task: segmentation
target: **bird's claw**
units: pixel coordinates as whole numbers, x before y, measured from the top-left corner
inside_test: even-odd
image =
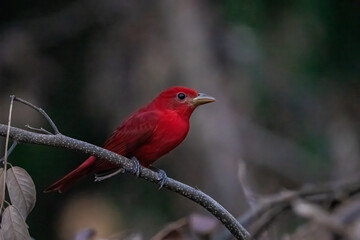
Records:
[[[132,159],[135,165],[135,171],[134,173],[136,177],[139,177],[140,173],[140,164],[136,157],[132,157]]]
[[[122,168],[118,168],[120,169],[111,170],[106,172],[99,173],[95,173],[95,179],[94,181],[96,182],[104,180],[109,178],[113,176],[118,174],[119,173],[123,173],[126,171]]]
[[[158,189],[159,190],[161,189],[166,182],[167,180],[167,175],[165,171],[160,169],[159,168],[159,173],[161,176],[160,185]]]
[[[150,166],[150,169],[160,174],[161,176],[161,178],[159,180],[160,185],[158,189],[159,191],[162,188],[167,181],[167,177],[168,179],[166,172],[164,170],[156,168],[157,167]]]

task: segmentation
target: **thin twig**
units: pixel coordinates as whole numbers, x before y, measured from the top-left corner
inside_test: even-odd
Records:
[[[296,191],[285,191],[275,194],[268,196],[257,205],[239,218],[240,223],[246,226],[250,225],[254,220],[259,218],[263,214],[273,208],[285,204],[290,206],[293,199],[298,198],[304,198],[309,200],[318,201],[322,201],[327,199],[332,195],[334,199],[340,196],[345,192],[348,192],[354,194],[360,190],[360,179],[356,178],[357,179],[352,179],[344,180],[340,182],[328,183],[310,186],[306,186]]]
[[[283,204],[287,204],[290,205],[291,200],[298,196],[298,192],[289,191],[285,191],[287,192],[283,192],[276,194],[267,197],[263,200],[261,202],[239,218],[240,223],[245,226],[248,226],[252,224],[252,222],[258,219],[264,214],[273,208]]]
[[[20,142],[45,145],[80,151],[109,161],[124,169],[128,172],[134,175],[137,167],[134,161],[110,151],[99,147],[92,144],[68,137],[61,134],[51,119],[44,110],[20,98],[14,98],[18,101],[33,108],[41,113],[48,121],[55,133],[55,135],[48,135],[36,133],[13,127],[9,125],[0,124],[0,135],[9,137],[16,141]],[[180,194],[197,203],[206,209],[221,221],[224,225],[233,235],[236,239],[250,239],[250,234],[225,208],[209,196],[198,189],[196,189],[185,184],[167,177],[167,181],[164,183],[163,188]],[[159,184],[162,178],[161,174],[155,172],[149,169],[140,166],[141,169],[139,177],[153,183]]]
[[[268,228],[275,219],[282,213],[286,210],[290,209],[290,207],[286,205],[281,205],[283,206],[278,206],[265,213],[261,218],[252,225],[251,229],[252,237],[256,239],[257,238],[266,230],[268,229]]]
[[[7,157],[9,157],[13,150],[14,150],[18,143],[17,141],[13,141],[12,145],[11,146],[7,151]],[[0,158],[0,163],[4,162],[5,160],[5,154],[4,157]]]
[[[14,96],[14,100],[24,104],[34,109],[44,116],[45,118],[48,122],[54,131],[54,134],[60,134],[60,133],[54,122],[52,120],[44,110],[38,107],[27,101],[20,98]]]
[[[41,127],[42,128],[38,128],[32,127],[29,125],[25,125],[25,127],[31,130],[39,132],[40,133],[53,135],[51,134],[54,134],[45,129]]]
[[[3,178],[4,178],[2,182],[1,190],[0,209],[0,211],[3,207],[5,199],[5,188],[6,178],[7,168],[8,150],[8,145],[10,136],[11,120],[12,116],[12,112],[13,104],[15,96],[11,94],[10,99],[10,105],[9,110],[8,123],[6,131],[5,153],[4,159]]]
[[[261,202],[239,218],[239,222],[244,226],[252,230],[253,237],[259,236],[283,211],[291,209],[291,206],[294,200],[298,198],[302,198],[312,202],[323,203],[329,200],[333,200],[341,198],[345,195],[350,196],[360,192],[360,178],[354,178],[341,181],[310,186],[306,186],[296,191],[286,191],[271,195],[262,200]]]
[[[341,221],[341,219],[333,216],[328,212],[324,209],[319,206],[306,201],[302,199],[297,199],[292,202],[292,208],[295,214],[296,214],[302,217],[310,219],[325,227],[335,233],[342,234],[340,235],[345,235],[346,233],[346,227]]]

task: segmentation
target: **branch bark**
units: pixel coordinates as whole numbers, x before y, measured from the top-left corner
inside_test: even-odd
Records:
[[[126,170],[126,171],[135,175],[136,169],[135,163],[131,160],[115,153],[89,143],[83,141],[68,137],[59,133],[54,135],[36,133],[14,127],[10,127],[10,138],[20,143],[26,143],[44,145],[74,150],[105,159],[114,163]],[[238,239],[250,239],[250,235],[246,229],[222,206],[212,198],[201,191],[171,178],[168,178],[163,187],[171,191],[178,193],[202,206],[222,222],[229,231]],[[141,167],[141,172],[139,177],[150,182],[158,184],[161,179],[161,175],[146,168]],[[7,125],[0,124],[0,136],[6,136],[7,130]]]

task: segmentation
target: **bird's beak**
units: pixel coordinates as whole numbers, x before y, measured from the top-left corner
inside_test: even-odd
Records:
[[[214,102],[217,100],[214,97],[207,95],[203,93],[199,93],[199,95],[192,100],[192,103],[196,106],[202,105],[208,103]]]

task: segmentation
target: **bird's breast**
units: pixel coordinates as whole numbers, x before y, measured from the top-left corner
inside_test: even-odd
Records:
[[[147,144],[144,145],[135,152],[134,151],[134,156],[138,159],[143,166],[147,167],[159,158],[173,149],[181,143],[185,138],[189,130],[189,121],[185,119],[185,120],[174,114],[169,114],[160,118],[159,122],[155,130],[153,135]]]

